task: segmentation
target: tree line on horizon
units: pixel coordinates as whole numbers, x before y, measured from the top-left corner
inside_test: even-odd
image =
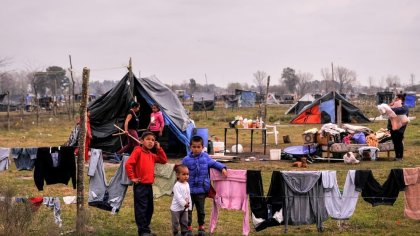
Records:
[[[296,70],[290,67],[283,68],[281,78],[277,78],[279,84],[269,86],[269,92],[277,94],[293,94],[298,98],[307,93],[317,94],[322,94],[334,90],[343,94],[351,94],[362,93],[373,94],[379,91],[393,91],[393,89],[401,87],[400,78],[395,75],[389,75],[379,80],[370,77],[368,78],[369,86],[363,86],[358,83],[359,79],[356,72],[343,66],[335,66],[333,74],[331,68],[322,68],[320,72],[321,76],[320,79],[314,79],[313,73],[305,72],[296,72]],[[12,95],[20,95],[33,94],[37,97],[55,96],[77,94],[81,92],[81,75],[75,75],[71,78],[71,70],[58,66],[50,66],[43,70],[31,69],[33,70],[9,71],[5,70],[6,65],[10,64],[10,59],[4,58],[0,58],[0,94],[8,92]],[[259,69],[251,75],[253,79],[252,84],[236,82],[231,82],[225,87],[221,87],[214,84],[199,84],[193,77],[178,84],[166,85],[174,91],[179,90],[183,90],[190,95],[196,92],[213,92],[218,95],[227,94],[234,94],[236,89],[254,91],[260,94],[265,94],[267,85],[268,73]],[[100,95],[113,88],[120,81],[103,80],[105,81],[91,81],[95,78],[91,78],[89,85],[90,94]],[[408,86],[404,90],[416,91],[418,87],[413,84]]]

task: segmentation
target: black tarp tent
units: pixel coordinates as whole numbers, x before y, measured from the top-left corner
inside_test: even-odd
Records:
[[[166,86],[155,77],[143,78],[138,79],[134,77],[130,80],[128,72],[116,86],[89,104],[90,114],[90,120],[93,138],[91,144],[91,148],[98,148],[110,152],[114,152],[121,148],[121,138],[111,135],[120,132],[113,126],[116,124],[122,128],[127,113],[129,109],[130,102],[136,99],[141,105],[139,118],[140,122],[139,129],[145,129],[149,125],[152,104],[156,104],[160,107],[164,117],[165,122],[164,137],[160,138],[160,142],[168,153],[180,154],[181,153],[185,154],[188,149],[190,137],[194,126],[176,95]]]
[[[193,95],[193,111],[205,111],[214,110],[215,106],[215,97],[214,93],[210,92],[194,92]]]

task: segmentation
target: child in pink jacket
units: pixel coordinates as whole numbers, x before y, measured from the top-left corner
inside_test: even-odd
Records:
[[[152,112],[150,116],[150,122],[148,127],[149,131],[150,131],[155,134],[156,138],[157,141],[163,134],[164,125],[165,125],[163,116],[161,111],[157,104],[154,104],[151,106]]]

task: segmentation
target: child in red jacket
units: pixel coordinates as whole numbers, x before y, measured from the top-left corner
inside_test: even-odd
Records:
[[[153,194],[152,185],[154,182],[154,167],[155,163],[159,163],[163,164],[167,163],[167,157],[160,145],[155,139],[155,135],[150,132],[144,132],[140,138],[141,146],[136,146],[126,162],[125,167],[128,178],[134,183],[133,189],[134,195],[134,201],[135,219],[138,229],[138,235],[153,235],[149,227],[153,213],[154,208],[153,201]],[[156,147],[157,153],[155,154],[150,151],[154,147]]]

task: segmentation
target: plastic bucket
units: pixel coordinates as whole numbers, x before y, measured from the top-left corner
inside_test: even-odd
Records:
[[[204,148],[207,149],[208,145],[208,128],[194,128],[193,132],[193,136],[200,136],[203,140]]]
[[[270,160],[281,160],[281,149],[271,149],[270,152]]]

